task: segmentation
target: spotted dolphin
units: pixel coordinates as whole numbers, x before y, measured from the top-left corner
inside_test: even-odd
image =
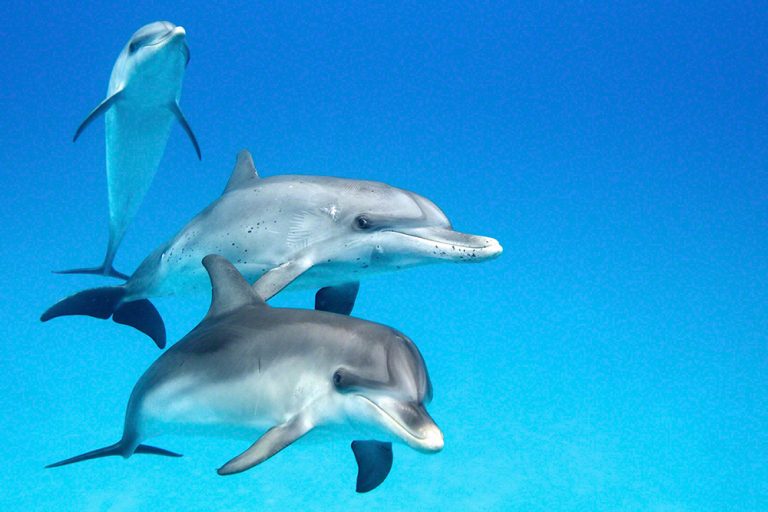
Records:
[[[109,239],[105,258],[100,267],[68,270],[59,273],[85,273],[106,275],[126,279],[125,275],[115,270],[113,264],[116,252],[152,181],[165,149],[173,120],[177,120],[188,135],[199,158],[201,154],[197,141],[179,106],[183,78],[190,55],[186,41],[184,28],[165,21],[159,21],[144,26],[135,32],[120,54],[112,70],[106,99],[93,110],[79,126],[74,137],[75,141],[87,126],[103,113],[105,118],[107,180],[109,205]]]
[[[47,310],[40,319],[44,321],[65,315],[88,315],[134,326],[152,337],[161,348],[166,341],[162,319],[147,298],[206,290],[207,277],[200,261],[207,254],[220,254],[233,262],[249,281],[259,280],[254,284],[256,292],[266,301],[287,286],[294,289],[318,289],[315,308],[345,314],[352,310],[361,277],[438,261],[478,262],[497,257],[503,250],[496,239],[456,232],[445,214],[431,201],[415,193],[377,182],[317,176],[287,175],[259,178],[248,151],[241,151],[234,170],[222,195],[146,258],[124,285],[86,290],[62,300]]]
[[[219,475],[231,475],[254,467],[318,428],[353,438],[374,432],[377,440],[356,440],[351,444],[358,464],[357,492],[368,492],[383,482],[390,470],[393,459],[391,441],[401,442],[421,452],[434,453],[443,449],[444,436],[425,408],[432,398],[432,387],[424,360],[414,343],[405,335],[384,325],[323,311],[270,307],[256,294],[235,267],[221,256],[209,255],[202,260],[213,287],[211,307],[202,322],[152,364],[135,385],[127,407],[123,434],[118,443],[49,465],[54,467],[111,455],[130,456],[134,453],[179,456],[173,452],[143,444],[144,440],[170,431],[222,436],[261,435],[255,443],[218,469]]]

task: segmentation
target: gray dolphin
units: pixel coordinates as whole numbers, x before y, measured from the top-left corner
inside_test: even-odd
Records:
[[[320,426],[331,431],[357,437],[361,432],[374,432],[388,441],[353,441],[352,446],[359,466],[357,490],[363,493],[377,487],[386,477],[392,465],[391,440],[400,441],[421,452],[434,453],[443,449],[443,435],[424,407],[432,399],[432,387],[423,358],[411,339],[387,326],[323,311],[269,307],[251,288],[239,272],[222,256],[209,255],[202,260],[213,287],[211,307],[202,322],[150,366],[133,389],[127,408],[122,438],[115,444],[49,465],[53,467],[110,455],[128,457],[135,453],[180,456],[170,451],[142,444],[143,440],[170,431],[222,436],[263,434],[249,448],[217,470],[221,476],[247,471]]]
[[[68,270],[59,273],[85,273],[106,275],[126,279],[128,277],[112,268],[115,254],[152,181],[165,149],[173,120],[177,119],[190,138],[200,159],[201,154],[197,141],[179,106],[183,77],[190,53],[185,40],[185,29],[166,21],[158,21],[144,26],[135,32],[120,54],[112,70],[106,99],[91,112],[78,128],[74,137],[75,141],[92,121],[101,115],[105,114],[106,159],[109,206],[109,241],[104,261],[100,267]]]
[[[359,280],[368,275],[439,261],[478,262],[497,257],[503,250],[495,239],[457,232],[439,208],[425,197],[378,182],[314,176],[286,175],[259,179],[249,152],[242,151],[223,194],[170,239],[148,256],[124,285],[86,290],[64,299],[47,310],[40,319],[44,321],[64,315],[89,315],[131,325],[148,334],[162,347],[165,341],[164,327],[158,313],[146,298],[206,290],[206,274],[199,262],[207,253],[219,254],[232,261],[249,281],[259,280],[254,286],[256,292],[266,301],[285,287],[320,289],[316,296],[316,309],[346,314],[351,311],[357,294]]]

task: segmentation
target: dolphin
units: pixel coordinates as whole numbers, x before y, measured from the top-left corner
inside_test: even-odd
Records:
[[[109,240],[104,261],[99,267],[67,270],[58,273],[82,273],[106,275],[123,279],[128,277],[114,269],[113,264],[116,252],[152,181],[165,149],[173,120],[177,120],[188,135],[199,159],[201,155],[197,140],[179,106],[183,77],[190,55],[185,39],[185,29],[166,21],[158,21],[144,26],[135,32],[120,54],[112,70],[106,98],[83,121],[74,135],[75,142],[86,127],[103,113],[105,118],[107,179],[109,203]]]
[[[289,285],[294,289],[319,289],[315,298],[316,309],[349,315],[353,307],[361,277],[438,261],[478,262],[497,257],[503,249],[496,239],[462,233],[452,229],[450,221],[438,207],[423,196],[378,182],[316,176],[288,175],[259,178],[248,151],[242,151],[238,156],[235,168],[222,195],[193,219],[172,238],[154,250],[141,264],[124,285],[85,290],[62,300],[43,313],[41,321],[68,315],[88,315],[130,325],[149,335],[162,348],[165,342],[165,331],[162,320],[148,298],[206,290],[207,277],[199,261],[209,253],[220,254],[233,262],[249,281],[259,280],[254,284],[256,294],[267,300]]]
[[[432,387],[424,360],[416,346],[407,336],[387,326],[329,312],[270,307],[252,289],[235,267],[222,256],[210,255],[202,260],[212,285],[212,303],[206,316],[193,330],[158,358],[136,383],[128,403],[122,437],[117,443],[49,465],[55,467],[100,457],[120,455],[126,458],[135,453],[174,456],[181,455],[142,443],[146,439],[168,432],[221,436],[261,436],[251,446],[218,469],[219,475],[237,474],[259,464],[319,427],[334,435],[376,434],[377,440],[356,440],[351,444],[358,464],[357,492],[367,492],[378,486],[388,475],[393,461],[391,441],[401,442],[421,452],[434,453],[444,448],[444,436],[424,407],[432,400]]]

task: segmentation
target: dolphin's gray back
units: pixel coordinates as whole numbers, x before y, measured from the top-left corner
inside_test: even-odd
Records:
[[[138,397],[169,381],[190,377],[201,383],[216,384],[239,380],[248,376],[266,372],[274,365],[294,361],[297,375],[307,371],[326,373],[330,381],[341,360],[346,364],[353,364],[357,367],[375,368],[377,359],[384,357],[395,338],[396,331],[382,325],[336,314],[307,310],[254,306],[244,308],[221,319],[206,319],[184,338],[165,352],[147,371],[136,386]]]

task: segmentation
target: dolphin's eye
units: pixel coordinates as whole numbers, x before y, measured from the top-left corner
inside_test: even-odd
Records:
[[[342,371],[338,370],[334,372],[333,377],[333,381],[334,385],[338,387],[342,384],[343,377],[341,372]]]
[[[358,229],[365,230],[370,228],[371,226],[371,221],[364,215],[360,215],[356,217],[355,221],[355,225]]]

